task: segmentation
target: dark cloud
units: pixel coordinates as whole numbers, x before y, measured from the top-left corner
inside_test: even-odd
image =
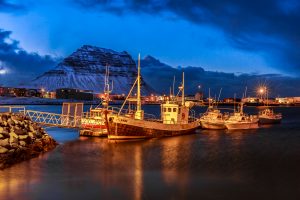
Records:
[[[5,12],[20,11],[25,10],[25,7],[23,5],[15,4],[9,2],[5,0],[0,0],[0,12]]]
[[[250,1],[232,0],[218,0],[214,1],[210,0],[125,0],[73,0],[79,5],[84,8],[97,9],[101,11],[106,11],[121,15],[128,13],[146,13],[151,15],[164,14],[170,14],[174,17],[187,20],[196,24],[209,24],[217,27],[224,31],[233,46],[243,50],[261,52],[265,55],[271,66],[289,72],[300,74],[300,51],[298,51],[300,44],[300,28],[299,24],[300,18],[300,2],[297,0],[254,0]]]
[[[26,51],[19,47],[19,42],[15,40],[10,38],[11,32],[0,29],[0,69],[5,70],[5,75],[4,73],[0,74],[1,78],[0,80],[0,84],[5,84],[16,85],[23,82],[26,82],[33,79],[37,75],[51,68],[56,64],[57,60],[48,55],[42,56],[37,53],[30,53]]]

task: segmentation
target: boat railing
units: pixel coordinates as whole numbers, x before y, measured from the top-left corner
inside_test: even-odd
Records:
[[[152,121],[156,121],[159,119],[153,114],[144,113],[144,119]]]
[[[189,121],[194,122],[192,121],[196,121],[199,119],[196,118],[196,114],[195,110],[191,109],[190,108],[189,117]]]

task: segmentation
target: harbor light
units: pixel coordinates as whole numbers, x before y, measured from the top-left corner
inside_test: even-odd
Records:
[[[260,94],[263,94],[264,92],[264,88],[260,88],[259,91]]]

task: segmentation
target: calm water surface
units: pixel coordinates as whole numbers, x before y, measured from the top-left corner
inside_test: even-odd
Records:
[[[132,142],[110,142],[104,138],[95,138],[79,137],[78,130],[53,128],[47,128],[48,133],[54,137],[60,144],[56,149],[31,160],[16,165],[0,172],[0,200],[11,199],[25,200],[34,199],[48,200],[65,199],[186,199],[300,199],[300,108],[275,108],[275,110],[283,113],[284,119],[281,124],[268,127],[263,127],[257,130],[235,131],[221,131],[201,130],[192,135]],[[30,106],[31,109],[56,112],[60,112],[60,106]],[[146,106],[147,111],[157,114],[159,107],[155,106]],[[257,112],[257,108],[246,108],[247,112],[253,113]],[[198,108],[196,112],[203,112],[204,108]]]

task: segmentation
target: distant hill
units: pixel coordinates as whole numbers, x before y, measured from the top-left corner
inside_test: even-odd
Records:
[[[151,56],[146,56],[141,62],[142,75],[147,83],[151,83],[151,86],[156,89],[157,92],[162,93],[169,94],[170,88],[173,82],[173,77],[175,76],[177,89],[181,81],[182,71],[185,71],[186,94],[194,94],[200,90],[204,92],[207,97],[209,88],[210,88],[212,97],[218,96],[220,90],[222,87],[222,97],[233,97],[235,93],[237,97],[241,97],[247,86],[247,96],[256,96],[257,87],[262,84],[266,84],[269,89],[269,94],[271,97],[284,96],[300,96],[300,79],[296,78],[288,77],[277,74],[265,74],[261,75],[253,74],[243,74],[237,75],[233,73],[216,72],[212,71],[207,71],[200,67],[194,67],[190,66],[186,67],[172,67]]]

